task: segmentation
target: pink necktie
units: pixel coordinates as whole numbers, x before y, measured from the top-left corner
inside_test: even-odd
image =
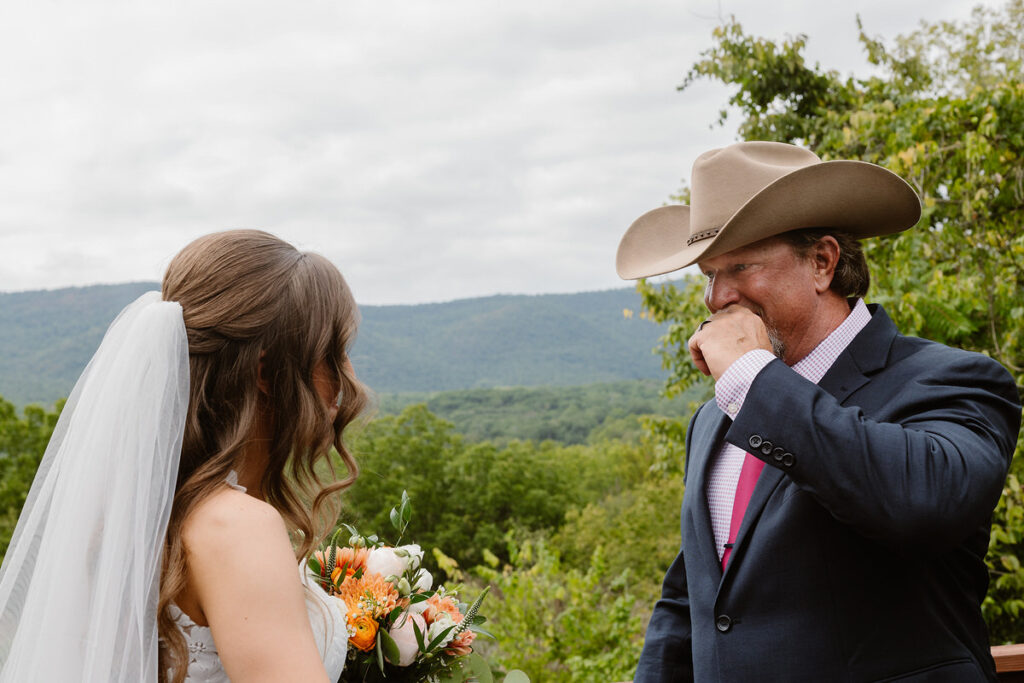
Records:
[[[721,561],[723,572],[729,558],[746,510],[760,474],[765,465],[764,462],[747,453],[745,457],[737,485],[730,523],[729,540],[725,547]]]

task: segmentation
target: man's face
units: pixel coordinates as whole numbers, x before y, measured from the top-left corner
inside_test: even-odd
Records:
[[[804,346],[804,338],[811,326],[818,302],[812,260],[799,258],[791,246],[778,238],[770,238],[697,263],[707,279],[703,301],[710,312],[714,313],[736,303],[757,314],[764,321],[776,355],[786,361],[786,354]]]

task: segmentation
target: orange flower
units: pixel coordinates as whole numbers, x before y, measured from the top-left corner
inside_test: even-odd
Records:
[[[470,654],[472,650],[471,646],[476,637],[476,633],[467,629],[451,640],[445,651],[449,654],[456,656],[465,656]]]
[[[355,647],[360,650],[366,652],[370,651],[375,645],[377,632],[379,627],[377,621],[370,616],[365,614],[358,614],[351,625],[354,633],[348,640]]]
[[[337,594],[344,580],[354,575],[356,570],[351,567],[346,568],[345,577],[342,577],[342,566],[336,566],[331,575],[331,583],[334,588],[333,593]]]
[[[386,615],[398,605],[399,594],[393,585],[378,574],[365,573],[359,579],[354,576],[345,577],[338,590],[338,595],[346,604],[349,615],[353,616],[365,613],[377,618]]]
[[[423,613],[424,617],[429,624],[434,622],[441,613],[447,613],[451,618],[453,622],[457,624],[462,620],[463,616],[459,611],[455,602],[450,597],[442,597],[436,594],[426,600],[427,606]]]
[[[365,567],[369,552],[367,548],[355,548],[347,547],[337,547],[335,555],[335,569],[330,576],[331,586],[328,591],[335,595],[339,593],[338,587],[340,583],[340,568],[345,567],[347,576]],[[313,558],[321,565],[321,577],[325,585],[328,579],[327,574],[326,550],[318,550],[313,552]]]

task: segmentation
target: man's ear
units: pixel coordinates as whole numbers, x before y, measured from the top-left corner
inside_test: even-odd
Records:
[[[829,290],[841,252],[841,249],[836,239],[830,235],[825,235],[814,244],[809,255],[813,269],[816,291],[820,294]]]
[[[266,396],[270,396],[269,383],[266,378],[265,371],[265,361],[266,351],[262,350],[259,357],[258,366],[257,386],[260,392]]]

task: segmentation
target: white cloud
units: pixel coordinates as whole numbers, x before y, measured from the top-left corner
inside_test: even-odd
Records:
[[[674,90],[709,38],[718,15],[735,14],[749,32],[772,36],[808,33],[808,56],[844,71],[863,68],[853,16],[860,10],[868,33],[890,36],[913,28],[920,18],[963,18],[967,9],[951,0],[833,6],[801,0],[780,3],[647,0],[586,2],[443,0],[427,3],[343,0],[155,3],[102,0],[71,3],[22,3],[6,8],[0,27],[0,124],[6,134],[0,138],[0,291],[158,278],[170,257],[195,235],[230,227],[261,227],[328,256],[342,268],[361,302],[375,303],[419,302],[507,292],[571,291],[618,286],[612,267],[616,243],[630,221],[677,189],[697,153],[732,140],[732,129],[709,129],[728,92],[716,84],[698,83],[682,95]]]

